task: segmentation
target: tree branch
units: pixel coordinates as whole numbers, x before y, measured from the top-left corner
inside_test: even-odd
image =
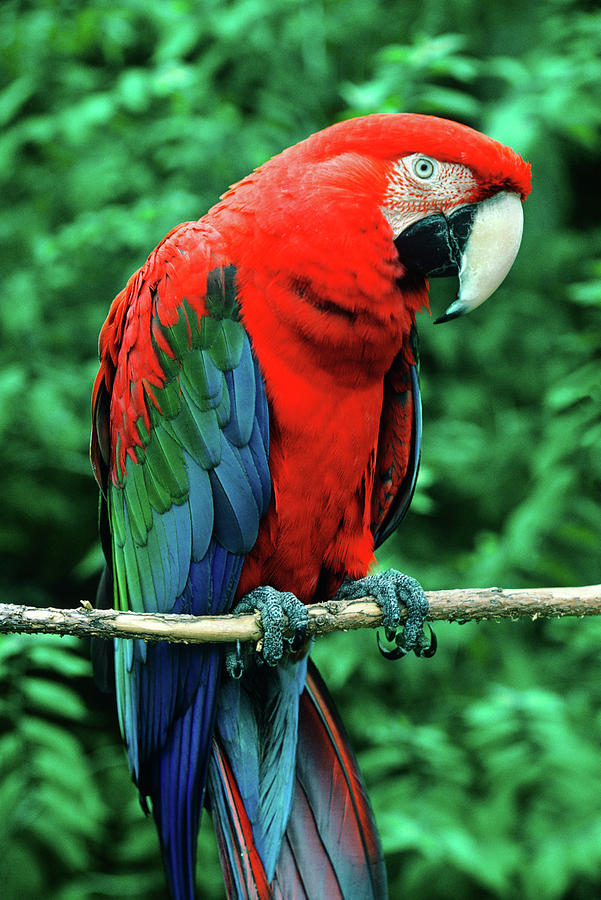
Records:
[[[262,637],[260,614],[237,616],[228,615],[200,617],[166,614],[142,614],[94,609],[86,600],[81,608],[71,610],[47,609],[0,603],[0,633],[44,633],[111,638],[137,637],[149,641],[162,640],[193,643],[248,641],[259,642]],[[499,588],[454,590],[427,592],[430,606],[429,621],[460,621],[530,617],[535,618],[601,615],[601,585],[572,588],[513,589],[503,590]],[[331,601],[310,606],[307,633],[311,635],[335,631],[377,627],[381,622],[381,611],[373,599],[366,597],[351,601]]]

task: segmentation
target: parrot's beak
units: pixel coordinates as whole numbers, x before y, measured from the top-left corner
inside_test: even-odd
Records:
[[[521,199],[517,193],[500,192],[487,200],[462,207],[447,217],[440,212],[429,215],[411,225],[396,238],[395,243],[401,259],[427,277],[459,276],[459,291],[457,297],[435,323],[445,322],[473,309],[483,303],[502,283],[514,261],[520,246],[523,228],[523,216]]]

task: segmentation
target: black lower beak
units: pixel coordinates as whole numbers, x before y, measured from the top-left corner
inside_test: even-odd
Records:
[[[446,277],[459,274],[462,257],[468,240],[476,210],[476,204],[471,204],[462,207],[448,217],[441,213],[433,213],[409,226],[394,240],[401,261],[406,268],[417,272],[424,277]],[[434,323],[439,323],[457,317],[461,312],[442,315]]]

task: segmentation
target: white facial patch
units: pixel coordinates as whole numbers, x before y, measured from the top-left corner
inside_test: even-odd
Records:
[[[433,212],[449,213],[458,206],[472,202],[479,188],[478,182],[469,168],[461,164],[432,160],[434,166],[431,177],[420,177],[420,171],[425,171],[420,164],[421,159],[430,160],[417,152],[397,160],[391,168],[384,198],[383,213],[391,227],[394,239],[411,224]]]

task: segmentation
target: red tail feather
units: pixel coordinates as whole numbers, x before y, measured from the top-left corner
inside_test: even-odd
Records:
[[[296,896],[316,900],[326,897],[330,900],[384,900],[387,895],[387,883],[382,851],[372,812],[354,754],[328,691],[315,666],[309,661],[306,688],[301,698],[295,793],[285,841],[290,849],[290,856],[283,847],[274,881],[282,886],[283,897]],[[304,893],[294,894],[290,893],[291,862],[304,889]]]
[[[214,812],[213,817],[217,838],[227,895],[234,900],[271,900],[272,895],[261,860],[254,844],[251,825],[247,815],[234,777],[226,757],[222,752],[216,740],[213,740],[213,760],[219,771],[221,788],[224,792],[228,816],[226,822]],[[240,894],[235,885],[243,885],[246,893]]]
[[[213,811],[228,897],[232,900],[373,900],[384,900],[387,896],[387,881],[380,842],[367,796],[352,749],[325,685],[314,665],[309,662],[306,686],[300,700],[295,792],[290,816],[272,883],[268,885],[253,839],[251,826],[225,756],[215,743],[215,755],[224,791],[227,795],[227,822]]]

